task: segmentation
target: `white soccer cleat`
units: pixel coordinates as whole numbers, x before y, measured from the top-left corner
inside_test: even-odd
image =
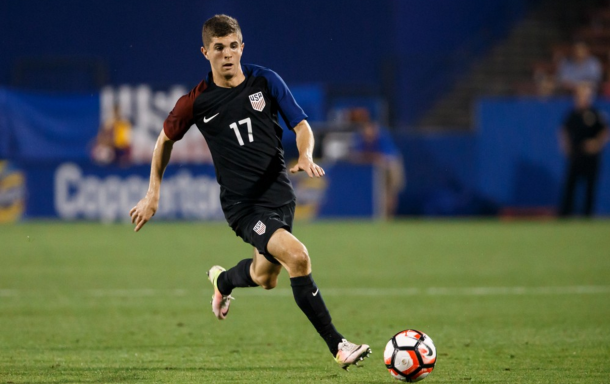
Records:
[[[361,367],[357,364],[372,353],[370,346],[365,344],[359,345],[350,342],[344,339],[338,344],[339,350],[335,358],[335,360],[341,367],[347,371],[350,365],[355,365],[358,367]]]
[[[224,295],[218,290],[217,283],[218,276],[226,270],[224,268],[216,265],[211,268],[207,273],[208,278],[214,287],[214,292],[211,303],[213,313],[214,313],[219,320],[223,320],[227,317],[231,300],[235,299],[230,295]]]

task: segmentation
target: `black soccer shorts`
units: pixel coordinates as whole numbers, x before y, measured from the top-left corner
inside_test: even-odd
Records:
[[[238,204],[230,209],[225,215],[229,224],[234,231],[243,241],[252,245],[269,261],[274,264],[280,264],[267,250],[267,245],[271,237],[278,229],[283,228],[292,233],[292,228],[295,210],[295,201],[277,208],[271,208],[253,205],[246,205]]]

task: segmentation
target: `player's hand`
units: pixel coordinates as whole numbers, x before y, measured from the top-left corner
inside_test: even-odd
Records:
[[[137,205],[132,208],[129,213],[131,218],[131,222],[136,225],[134,231],[138,232],[150,219],[155,214],[158,207],[158,199],[151,198],[148,196],[146,196],[137,203]]]
[[[297,173],[303,171],[307,173],[309,177],[321,177],[325,175],[323,168],[314,163],[311,158],[303,157],[299,157],[297,164],[290,169],[290,173]]]

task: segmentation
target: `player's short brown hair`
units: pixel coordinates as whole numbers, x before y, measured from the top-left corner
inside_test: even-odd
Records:
[[[222,14],[220,15],[216,15],[206,21],[203,26],[202,33],[202,38],[204,46],[207,48],[213,37],[223,37],[231,34],[236,33],[241,43],[243,40],[241,29],[236,19],[227,15]]]

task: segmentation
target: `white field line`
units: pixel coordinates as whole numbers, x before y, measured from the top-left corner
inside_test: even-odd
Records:
[[[552,287],[474,287],[460,288],[440,287],[416,288],[325,288],[320,290],[324,296],[357,296],[361,297],[366,296],[376,297],[385,296],[486,296],[509,295],[557,295],[574,294],[578,295],[589,294],[605,294],[610,293],[610,286],[574,286]],[[292,289],[282,288],[276,290],[270,291],[283,296],[292,296]],[[266,294],[267,292],[260,290],[249,290],[239,291],[239,294],[246,293],[249,295],[257,296]]]
[[[144,289],[97,289],[95,290],[86,291],[89,295],[97,297],[146,297],[162,295],[179,296],[184,296],[188,293],[187,290],[181,289],[166,290]]]
[[[321,293],[327,297],[371,297],[394,296],[488,296],[567,295],[610,294],[610,286],[562,286],[528,287],[439,287],[417,288],[413,287],[395,288],[320,288]],[[93,290],[79,291],[72,292],[74,296],[84,295],[102,298],[107,297],[143,297],[166,296],[185,296],[191,294],[210,294],[211,290],[205,290],[194,292],[184,289],[97,289]],[[241,296],[292,296],[292,290],[288,288],[279,288],[269,291],[258,288],[253,289],[239,289],[234,292]],[[11,289],[0,289],[0,297],[36,296],[48,294],[35,291]]]
[[[18,290],[10,289],[0,289],[0,297],[8,297],[17,296],[19,295],[19,291]]]

